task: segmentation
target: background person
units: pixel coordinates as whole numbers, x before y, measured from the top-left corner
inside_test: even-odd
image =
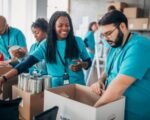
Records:
[[[14,49],[11,51],[14,57],[20,58],[26,54],[27,50],[26,40],[24,35],[23,34],[19,29],[12,27],[8,26],[7,22],[4,16],[0,16],[0,46],[1,52],[2,52],[4,56],[4,61],[5,59],[4,63],[2,60],[1,63],[2,64],[8,64],[11,60],[9,59],[12,59],[10,54],[9,52],[9,48],[17,46],[15,47],[18,49]]]
[[[30,54],[36,50],[41,43],[41,42],[47,38],[48,26],[48,22],[43,18],[38,18],[31,26],[32,32],[36,41],[33,45],[32,43],[31,49],[30,47],[29,54]],[[47,70],[45,61],[44,59],[42,60],[30,68],[29,71],[32,75],[33,73],[34,72],[35,72],[40,75],[45,75],[47,74]]]

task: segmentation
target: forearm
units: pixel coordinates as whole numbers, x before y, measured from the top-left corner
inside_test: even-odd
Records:
[[[106,72],[104,71],[103,71],[99,79],[98,78],[98,82],[100,82],[105,83],[105,82],[107,78]]]
[[[38,62],[38,61],[35,57],[31,56],[27,56],[29,57],[27,58],[23,61],[17,65],[16,65],[14,69],[10,70],[9,72],[4,75],[7,79],[9,79],[25,71],[34,64]]]
[[[8,79],[8,80],[13,77],[18,75],[18,73],[17,69],[11,69],[10,71],[3,75]]]
[[[96,102],[95,106],[97,107],[111,102],[121,98],[121,97],[126,90],[135,80],[136,79],[125,75],[119,75],[113,80],[112,80],[111,84],[110,84],[100,99]]]
[[[101,106],[105,104],[109,103],[118,99],[120,99],[120,98],[122,95],[124,91],[116,86],[111,86],[111,84],[103,94],[99,100],[98,100],[94,106],[96,107]]]
[[[18,73],[19,74],[25,71],[27,71],[28,67],[29,68],[33,65],[38,62],[38,59],[33,56],[29,55],[28,57],[16,66],[15,65],[15,69],[17,69]]]

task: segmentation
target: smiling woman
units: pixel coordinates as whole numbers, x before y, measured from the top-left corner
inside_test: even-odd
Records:
[[[52,76],[52,87],[56,87],[61,86],[67,84],[76,84],[76,83],[80,84],[85,85],[84,76],[82,68],[87,69],[89,68],[91,64],[91,60],[86,50],[84,43],[82,39],[74,35],[72,21],[69,14],[63,11],[56,11],[52,16],[50,19],[48,27],[48,34],[47,39],[42,41],[40,45],[36,48],[36,50],[29,55],[28,58],[23,61],[12,70],[9,73],[5,74],[6,79],[7,78],[11,78],[13,76],[22,72],[33,65],[34,64],[44,59],[46,61],[46,65],[48,74]],[[2,77],[0,80],[0,85],[4,84],[4,80]],[[75,59],[79,61],[76,65],[72,65]]]

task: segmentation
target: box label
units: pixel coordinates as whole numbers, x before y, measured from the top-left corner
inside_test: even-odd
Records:
[[[61,114],[60,115],[60,120],[71,120],[71,117],[67,115]]]

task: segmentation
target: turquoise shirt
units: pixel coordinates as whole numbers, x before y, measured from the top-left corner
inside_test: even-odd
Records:
[[[106,72],[108,76],[108,86],[114,78],[119,74],[127,75],[136,79],[134,83],[125,91],[124,96],[126,96],[125,118],[125,120],[150,120],[150,106],[149,108],[150,100],[150,52],[149,54],[150,48],[150,40],[136,33],[132,33],[129,40],[123,49],[119,48],[111,48],[109,53],[108,56],[106,66]],[[108,72],[112,63],[112,60],[114,61],[112,67],[110,74],[109,72]],[[116,55],[114,54],[117,53]],[[115,60],[112,59],[114,59],[115,57]]]
[[[87,40],[85,41],[88,46],[88,48],[89,48],[94,51],[95,51],[95,43],[94,32],[90,31],[88,31],[85,38]],[[89,55],[91,58],[92,60],[94,58],[94,54],[89,51],[88,50]]]
[[[9,47],[11,47],[15,45],[17,45],[21,47],[26,47],[27,45],[26,46],[26,41],[25,37],[21,31],[16,28],[10,27],[9,28],[8,32],[3,33],[5,34],[0,35],[0,49],[1,51],[4,55],[4,59],[6,60],[10,59],[10,55],[8,51]]]
[[[62,86],[64,82],[63,80],[63,76],[65,71],[64,70],[64,66],[61,61],[59,57],[57,51],[56,53],[56,57],[57,63],[46,63],[48,74],[52,76],[52,87]],[[77,72],[73,72],[70,68],[70,65],[74,62],[70,59],[67,59],[67,65],[66,70],[67,68],[67,72],[69,75],[69,80],[70,84],[74,84],[76,83],[80,84],[85,85],[84,76],[83,71],[82,70]],[[36,50],[37,51],[35,51],[31,54],[39,60],[45,59],[47,57],[45,56],[46,50],[46,41],[43,41]],[[89,56],[86,50],[84,43],[81,39],[82,38],[76,37],[76,41],[79,49],[79,55],[81,56],[78,58],[84,60],[89,58]],[[64,61],[66,60],[64,60],[66,44],[66,40],[57,40],[57,49],[60,53],[63,60]]]
[[[40,75],[46,75],[47,73],[46,63],[44,59],[42,60],[33,66],[29,69],[29,72],[32,74],[33,71],[35,71]],[[37,42],[33,44],[32,45],[30,49],[29,54],[32,54],[32,51],[33,53],[40,44],[42,42],[38,43],[40,42]],[[43,41],[43,40],[42,39],[42,41]]]

